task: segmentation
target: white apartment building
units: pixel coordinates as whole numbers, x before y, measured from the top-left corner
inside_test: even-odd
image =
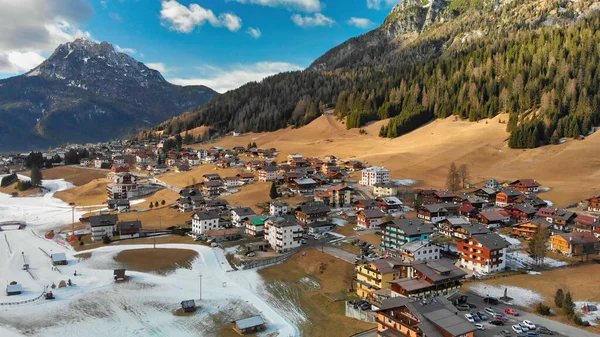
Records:
[[[270,203],[269,208],[269,214],[272,216],[281,216],[287,214],[289,210],[289,206],[287,203],[278,201],[274,201]]]
[[[384,167],[378,166],[371,166],[373,167],[366,168],[362,170],[362,178],[360,183],[365,186],[374,186],[378,184],[388,184],[390,181],[390,171]]]
[[[211,230],[219,229],[219,214],[214,211],[208,211],[204,212],[199,212],[195,213],[192,217],[192,233],[198,235],[203,234],[208,231]]]
[[[278,252],[282,252],[299,247],[302,245],[303,228],[300,223],[296,221],[293,217],[278,217],[269,219],[265,223],[264,239],[269,243],[273,250]]]
[[[441,251],[440,247],[428,241],[422,240],[416,240],[405,244],[399,248],[402,260],[409,261],[432,260],[440,259],[441,255]]]

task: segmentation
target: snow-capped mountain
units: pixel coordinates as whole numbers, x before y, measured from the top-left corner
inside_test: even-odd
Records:
[[[49,58],[26,74],[0,81],[0,151],[28,149],[67,142],[83,142],[108,140],[135,133],[139,129],[157,124],[169,118],[202,105],[218,94],[210,88],[202,86],[177,86],[166,81],[158,71],[151,69],[124,53],[116,52],[113,46],[108,42],[97,43],[80,39],[59,46]]]

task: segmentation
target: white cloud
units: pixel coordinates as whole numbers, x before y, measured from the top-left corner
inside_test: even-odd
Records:
[[[271,7],[283,7],[292,10],[297,10],[307,12],[320,12],[323,6],[319,0],[231,0],[244,4],[248,3]]]
[[[329,26],[332,27],[335,22],[334,20],[320,13],[316,13],[312,16],[308,15],[304,16],[297,14],[291,16],[292,21],[297,25],[301,27]]]
[[[373,26],[374,23],[368,19],[366,18],[361,18],[351,17],[348,21],[347,23],[350,25],[360,28],[365,29],[370,27]]]
[[[71,41],[79,37],[93,39],[90,32],[79,29],[80,25],[90,19],[94,12],[93,8],[87,0],[63,0],[59,1],[37,0],[0,0],[0,71],[15,73],[26,70],[34,62],[42,60],[44,55],[51,53],[59,44]]]
[[[123,19],[120,14],[113,12],[112,12],[108,14],[111,19],[118,23],[124,22],[123,21]]]
[[[115,44],[114,46],[116,51],[119,52],[130,54],[135,54],[136,52],[136,50],[132,48],[125,48],[118,46],[120,45]]]
[[[232,13],[227,13],[221,14],[217,17],[210,9],[206,9],[197,4],[191,4],[187,7],[174,0],[167,1],[162,1],[162,8],[160,12],[161,18],[163,22],[169,29],[184,33],[190,33],[194,30],[196,26],[203,26],[206,22],[215,27],[225,27],[231,31],[236,31],[240,29],[242,25],[242,19]]]
[[[148,68],[156,70],[163,74],[168,73],[169,71],[169,70],[165,65],[165,64],[161,62],[158,62],[154,63],[145,63],[145,64]]]
[[[235,65],[225,69],[212,66],[205,66],[201,69],[205,74],[205,76],[194,78],[175,78],[167,79],[172,83],[180,85],[205,85],[221,93],[237,88],[249,82],[256,81],[260,81],[264,78],[281,72],[303,70],[300,66],[284,62],[260,62],[255,64],[245,65]]]
[[[397,4],[402,0],[367,0],[367,8],[371,9],[380,10],[384,8],[387,8],[392,7]]]
[[[259,28],[249,27],[246,32],[254,38],[257,39],[261,37],[262,33],[260,29]]]

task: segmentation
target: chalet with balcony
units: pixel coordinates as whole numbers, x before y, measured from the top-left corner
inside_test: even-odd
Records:
[[[459,216],[463,216],[471,219],[477,218],[476,217],[479,212],[479,210],[475,207],[471,205],[464,205],[459,208]]]
[[[586,210],[589,212],[600,213],[600,195],[596,195],[585,200],[586,204]]]
[[[535,216],[538,218],[541,218],[552,224],[555,229],[563,231],[567,230],[574,225],[577,214],[573,212],[562,209],[550,208],[540,208]]]
[[[390,196],[386,196],[388,197],[377,197],[376,200],[380,205],[380,209],[385,212],[392,213],[402,209],[403,205],[402,201],[396,197]]]
[[[531,239],[538,233],[541,228],[548,230],[551,228],[552,224],[541,218],[537,218],[517,224],[512,227],[511,232],[513,236],[521,237],[527,239]]]
[[[373,194],[378,197],[389,196],[395,196],[397,195],[400,187],[392,183],[378,183],[380,184],[375,184],[373,187]]]
[[[441,250],[439,246],[429,241],[417,240],[406,243],[401,246],[398,252],[392,252],[388,253],[388,256],[392,256],[400,258],[405,262],[411,262],[425,260],[435,260],[440,259]]]
[[[303,202],[296,208],[294,213],[297,220],[305,224],[309,224],[313,222],[320,221],[327,221],[327,215],[331,210],[328,206],[321,202]]]
[[[296,179],[292,181],[292,182],[288,184],[289,188],[293,191],[303,195],[312,194],[318,185],[316,181],[310,178],[305,178],[301,179]]]
[[[264,235],[265,223],[268,219],[268,216],[264,215],[249,215],[245,222],[245,233],[250,236],[255,237],[261,237]]]
[[[541,186],[538,182],[533,179],[520,179],[509,183],[509,187],[515,190],[525,193],[529,192],[536,193],[539,191],[539,187]]]
[[[354,207],[356,211],[366,210],[367,209],[380,209],[381,207],[380,203],[377,200],[373,199],[359,199],[361,200],[356,200],[354,203]]]
[[[406,267],[408,271],[407,278],[390,282],[392,293],[392,297],[396,295],[411,298],[430,298],[436,296],[448,296],[458,291],[462,284],[461,282],[467,274],[459,268],[455,266],[452,260],[444,259],[439,259],[435,260],[423,260],[415,261]]]
[[[502,237],[494,233],[479,235],[473,236],[458,242],[457,246],[460,256],[460,263],[462,268],[482,273],[493,273],[503,271],[506,265],[505,257],[506,255],[506,248],[511,245]]]
[[[480,198],[484,200],[488,203],[493,203],[497,200],[496,199],[497,190],[492,188],[484,187],[475,191],[471,193],[476,197]]]
[[[385,215],[384,213],[377,209],[365,209],[367,210],[362,210],[357,213],[357,226],[363,228],[368,229],[373,228],[377,228],[382,224],[382,220]]]
[[[407,277],[407,271],[401,268],[404,264],[402,260],[398,258],[385,258],[387,259],[376,260],[358,265],[355,267],[356,275],[356,292],[359,297],[371,299],[374,291],[385,289],[390,289],[390,281]]]
[[[517,198],[521,195],[521,192],[517,191],[513,189],[503,189],[496,194],[496,198],[495,202],[496,206],[501,207],[505,207],[512,204],[516,203]]]
[[[527,221],[533,219],[537,213],[537,209],[532,206],[528,204],[517,204],[513,205],[510,205],[504,208],[504,211],[508,213],[511,219],[512,220],[518,222]]]
[[[377,337],[401,337],[405,336],[416,337],[473,337],[476,330],[475,326],[466,320],[465,315],[459,315],[457,309],[444,296],[438,296],[429,301],[423,302],[416,301],[405,297],[395,297],[385,300],[376,312],[377,314]]]
[[[435,203],[451,203],[455,201],[455,200],[458,196],[454,193],[449,191],[442,190],[440,191],[435,191],[434,193]]]
[[[599,243],[598,238],[591,233],[587,232],[573,232],[571,233],[561,233],[550,236],[549,241],[551,250],[562,254],[568,256],[593,255],[598,253]]]
[[[224,190],[224,186],[222,180],[218,179],[220,180],[212,180],[206,181],[202,183],[202,190],[204,195],[210,197],[217,196],[221,194]]]
[[[486,234],[491,232],[488,228],[483,226],[480,224],[475,224],[470,222],[469,219],[458,217],[448,218],[438,224],[438,232],[443,235],[447,237],[460,240],[468,238],[475,235]]]
[[[258,169],[258,180],[262,182],[273,181],[277,179],[277,175],[278,167],[273,165],[267,165]]]
[[[437,203],[437,199],[436,190],[417,190],[415,196],[415,205],[422,205],[435,204]]]
[[[418,218],[430,223],[437,223],[447,218],[449,212],[443,205],[439,204],[431,204],[429,205],[424,205],[417,208],[417,216]]]
[[[497,228],[501,227],[510,222],[510,216],[503,214],[499,211],[485,211],[478,213],[477,218],[479,222],[489,228]]]
[[[423,220],[415,218],[407,218],[405,219],[396,219],[385,223],[381,225],[382,231],[381,250],[385,252],[389,250],[394,250],[399,251],[401,246],[409,242],[420,240],[428,241],[431,235],[435,230],[433,225],[428,223],[423,222]]]

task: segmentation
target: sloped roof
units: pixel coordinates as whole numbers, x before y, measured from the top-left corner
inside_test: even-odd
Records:
[[[365,214],[366,218],[381,218],[386,215],[381,211],[378,209],[366,209],[359,212]]]
[[[249,207],[242,207],[231,210],[231,212],[236,214],[236,215],[241,217],[242,216],[255,215],[255,212]]]
[[[259,326],[266,324],[265,323],[261,316],[256,316],[247,318],[235,321],[236,326],[241,329],[246,329]]]
[[[219,218],[219,214],[215,211],[208,211],[206,212],[197,212],[192,216],[195,218],[199,220],[209,220]]]
[[[57,262],[66,261],[67,259],[66,254],[64,253],[54,253],[50,255],[53,262]]]
[[[491,250],[506,248],[510,246],[509,242],[497,234],[493,233],[482,235],[478,235],[471,238],[471,239],[475,240],[485,247]]]
[[[410,236],[426,233],[434,233],[434,226],[431,224],[425,224],[422,220],[415,218],[407,218],[405,219],[396,219],[386,223],[385,226],[392,226],[396,227],[400,229],[405,233]]]

